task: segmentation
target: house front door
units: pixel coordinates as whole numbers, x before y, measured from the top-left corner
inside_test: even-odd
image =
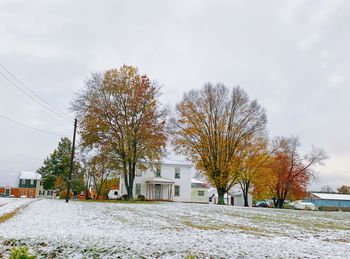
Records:
[[[11,189],[7,188],[5,190],[5,195],[6,197],[10,196],[10,193]]]
[[[159,184],[155,184],[155,200],[161,200],[161,185]]]

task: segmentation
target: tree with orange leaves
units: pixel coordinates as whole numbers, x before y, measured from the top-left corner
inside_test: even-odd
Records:
[[[73,109],[77,115],[79,123],[79,131],[81,135],[83,147],[87,148],[96,149],[100,153],[108,153],[110,161],[114,168],[118,170],[122,173],[129,200],[133,200],[133,185],[135,177],[135,172],[137,167],[141,161],[150,161],[157,160],[162,156],[166,143],[165,125],[166,115],[166,110],[160,108],[159,95],[159,88],[155,83],[151,82],[146,75],[140,75],[137,68],[125,65],[117,69],[111,69],[102,74],[94,74],[86,83],[85,89],[77,97],[73,103]]]
[[[171,119],[171,130],[174,137],[173,142],[175,144],[177,151],[188,156],[196,163],[196,167],[204,174],[211,184],[217,188],[218,196],[218,204],[224,204],[224,195],[236,183],[239,176],[239,171],[246,152],[245,151],[249,143],[258,136],[265,132],[266,120],[265,110],[258,104],[256,100],[249,100],[247,93],[240,88],[236,87],[230,89],[221,84],[213,85],[207,82],[201,90],[193,90],[185,94],[182,101],[176,106],[176,116]]]
[[[297,149],[300,144],[299,139],[291,137],[293,138],[282,138],[278,139],[280,148],[272,158],[268,165],[264,175],[260,181],[255,182],[255,189],[260,190],[264,189],[269,191],[270,196],[274,201],[275,208],[282,208],[286,199],[298,199],[305,197],[307,186],[311,178],[315,176],[314,166],[322,164],[322,163],[327,157],[323,150],[315,148],[308,154],[303,156],[299,154]]]

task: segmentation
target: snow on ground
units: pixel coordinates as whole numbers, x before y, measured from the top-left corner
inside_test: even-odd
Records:
[[[7,254],[11,246],[24,244],[28,246],[33,253],[52,258],[65,256],[70,258],[95,257],[113,258],[120,257],[132,258],[147,257],[166,257],[183,258],[187,256],[205,257],[244,258],[350,258],[350,213],[334,212],[323,212],[246,208],[226,206],[175,203],[140,204],[75,202],[66,203],[60,200],[37,200],[22,210],[14,217],[0,225],[0,257]]]
[[[30,199],[24,198],[20,199],[16,198],[0,198],[0,217],[4,215],[5,214],[15,211],[15,210],[27,205],[28,204],[34,201],[34,199]],[[0,233],[1,235],[1,231]]]

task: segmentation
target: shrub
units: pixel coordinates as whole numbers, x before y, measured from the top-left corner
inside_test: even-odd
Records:
[[[145,196],[143,195],[138,195],[137,198],[137,200],[141,201],[145,201]]]
[[[122,195],[122,200],[128,200],[128,196],[129,195],[126,194]]]
[[[14,248],[11,250],[11,254],[9,258],[12,259],[35,259],[36,257],[29,254],[28,249],[26,246],[23,246],[19,248]]]

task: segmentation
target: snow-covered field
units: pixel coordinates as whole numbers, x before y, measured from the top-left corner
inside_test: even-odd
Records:
[[[37,200],[33,202],[28,200],[28,206],[24,207],[12,218],[0,224],[0,258],[7,255],[12,246],[27,245],[32,252],[44,258],[69,257],[81,258],[102,257],[110,258],[169,257],[184,258],[193,256],[202,258],[206,257],[243,258],[350,258],[350,213],[334,212],[318,212],[231,207],[224,206],[172,203],[146,204],[132,204],[81,202],[71,202],[67,204],[60,200]],[[4,199],[0,198],[0,204],[4,203]],[[23,202],[15,199],[13,203]]]
[[[27,199],[9,198],[0,198],[0,217],[4,215],[5,214],[10,213],[17,210],[18,209],[23,208],[27,205],[34,201],[34,199]],[[1,227],[0,229],[0,236],[1,234]]]

